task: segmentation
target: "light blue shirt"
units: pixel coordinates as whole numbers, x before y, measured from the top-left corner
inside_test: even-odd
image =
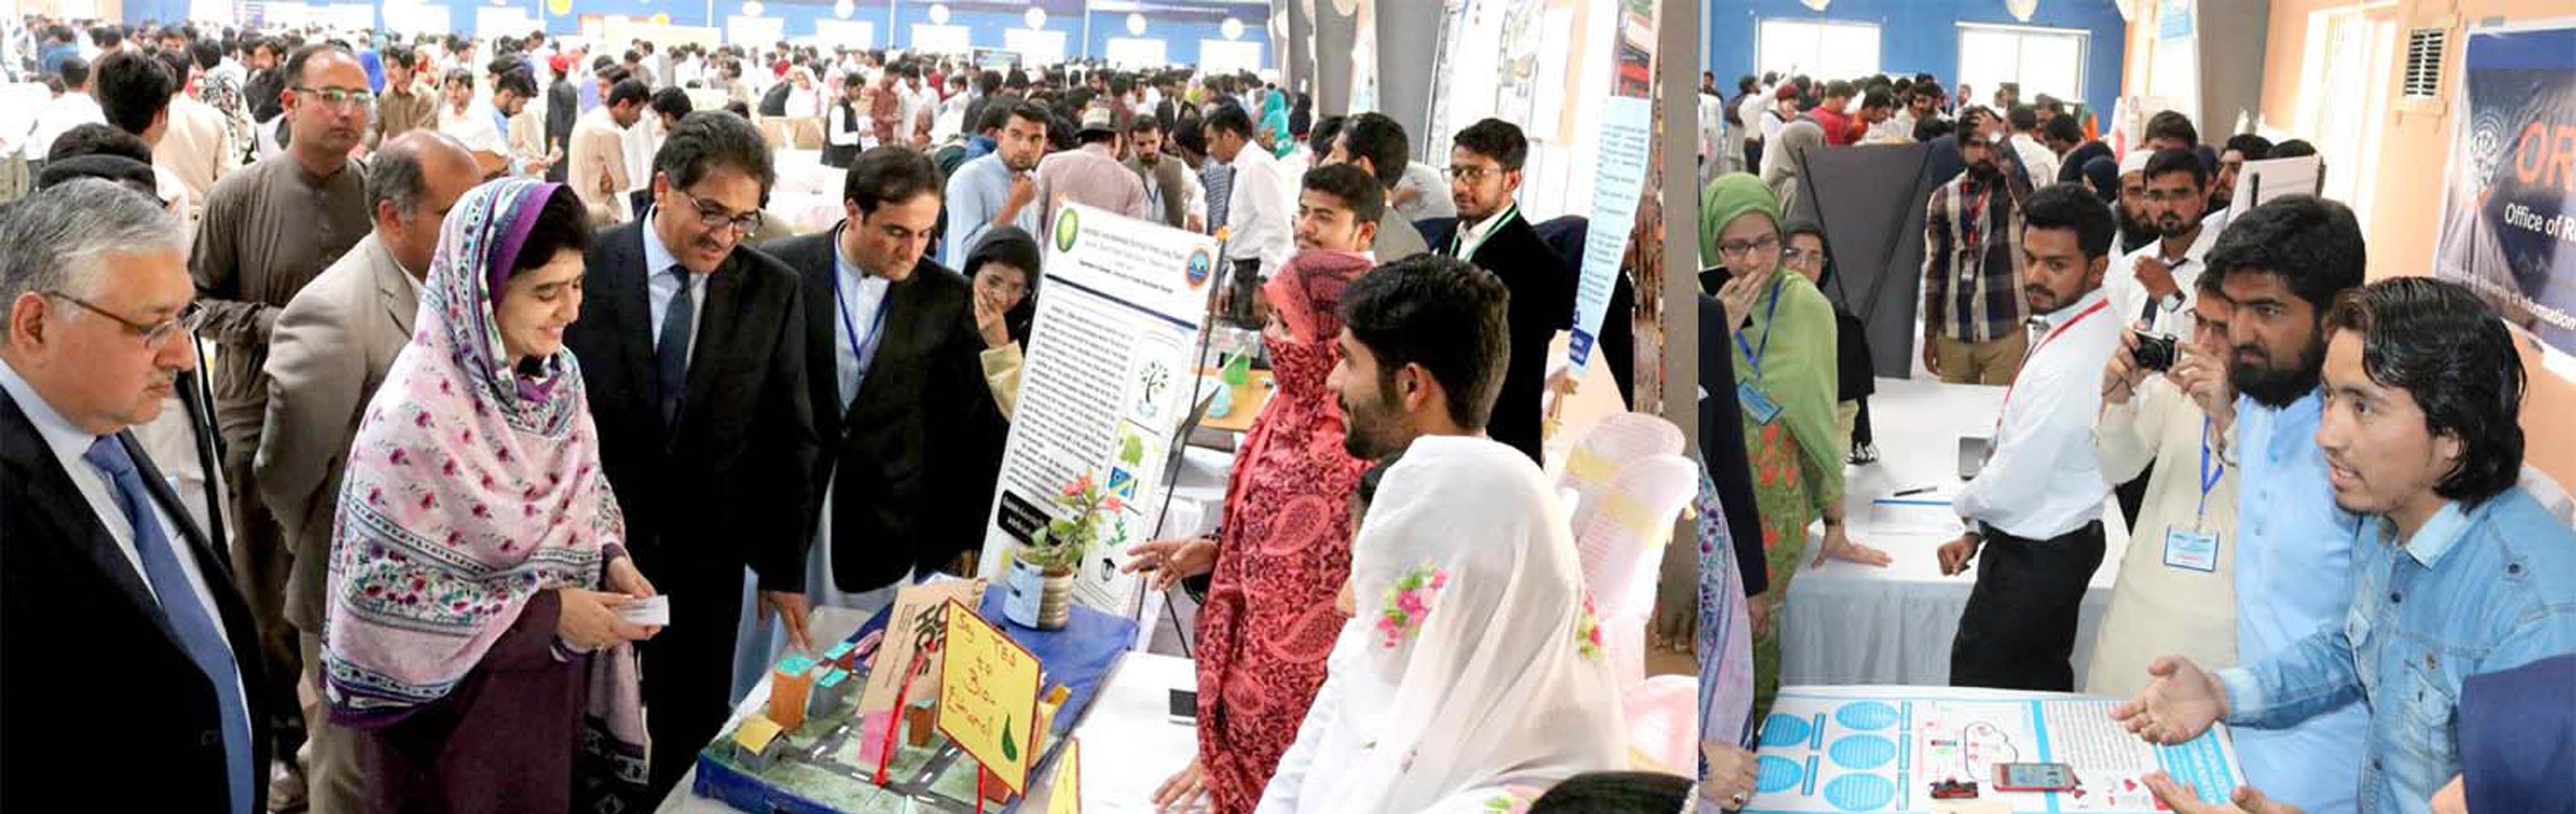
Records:
[[[648,208],[645,213],[639,213],[648,278],[648,293],[650,317],[649,335],[652,342],[658,343],[663,322],[671,303],[680,290],[679,279],[668,272],[680,263],[661,241],[652,221],[653,210]],[[692,273],[687,276],[690,288],[692,313],[690,319],[689,344],[685,358],[692,358],[704,310],[707,273]]]
[[[2461,771],[2454,716],[2465,679],[2576,650],[2576,534],[2516,486],[2468,510],[2449,502],[2401,545],[2384,516],[2368,520],[2363,542],[2352,549],[2354,588],[2350,612],[2337,623],[2311,634],[2284,653],[2217,674],[2229,698],[2229,720],[2239,737],[2254,728],[2293,723],[2358,700],[2368,707],[2370,726],[2358,790],[2358,810],[2372,814],[2429,813],[2429,796]]]
[[[881,343],[887,314],[886,299],[891,283],[886,277],[864,274],[860,267],[842,252],[838,233],[834,232],[833,251],[836,278],[834,303],[836,374],[840,407],[844,410],[853,401]],[[846,223],[844,228],[858,228]]]
[[[945,193],[950,228],[941,259],[952,265],[958,264],[990,228],[992,220],[1008,200],[1014,174],[998,153],[989,153],[961,165],[948,182]],[[1021,209],[1011,223],[1034,235],[1038,233],[1040,204],[1033,201]]]
[[[2343,621],[2352,599],[2352,556],[2360,518],[2335,506],[2323,453],[2313,440],[2323,411],[2321,394],[2314,391],[2284,409],[2268,408],[2243,395],[2237,399],[2232,451],[2239,469],[2236,582],[2238,663],[2252,663],[2281,656],[2310,634]],[[2363,705],[2350,703],[2287,728],[2236,730],[2234,740],[2246,778],[2270,795],[2316,814],[2352,812],[2369,717]]]

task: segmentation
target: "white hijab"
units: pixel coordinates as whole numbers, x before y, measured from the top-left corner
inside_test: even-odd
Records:
[[[1538,467],[1510,447],[1482,438],[1431,436],[1418,439],[1385,475],[1353,547],[1353,587],[1358,613],[1346,624],[1330,657],[1327,682],[1265,793],[1261,814],[1477,811],[1503,789],[1541,789],[1581,772],[1626,768],[1626,738],[1612,672],[1600,646],[1567,519]]]

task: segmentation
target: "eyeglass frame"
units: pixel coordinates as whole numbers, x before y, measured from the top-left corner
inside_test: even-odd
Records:
[[[1500,177],[1518,170],[1497,163],[1491,166],[1475,165],[1452,165],[1443,169],[1444,174],[1450,179],[1472,184],[1480,183],[1487,177]]]
[[[1743,257],[1753,252],[1768,249],[1778,249],[1786,245],[1773,233],[1766,233],[1750,242],[1722,242],[1717,247],[1722,257],[1731,258]]]
[[[765,223],[765,214],[757,208],[737,215],[727,215],[709,212],[703,199],[688,192],[676,183],[667,186],[670,191],[688,200],[699,216],[699,226],[711,230],[732,227],[738,236],[749,236],[757,233]]]
[[[61,291],[44,290],[37,293],[66,301],[92,313],[105,317],[117,323],[127,331],[140,337],[148,348],[157,350],[167,345],[170,339],[182,333],[193,336],[207,318],[207,311],[202,302],[192,300],[171,318],[149,323],[134,321],[80,298]]]
[[[338,88],[320,88],[299,85],[289,88],[297,92],[309,94],[327,109],[348,110],[370,110],[378,97],[373,91]],[[334,102],[329,98],[332,93],[342,94],[342,101]]]

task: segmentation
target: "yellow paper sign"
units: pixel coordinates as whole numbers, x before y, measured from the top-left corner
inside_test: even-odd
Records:
[[[945,615],[945,651],[942,665],[937,727],[1016,793],[1025,793],[1030,766],[1034,761],[1034,736],[1042,667],[1035,656],[969,607],[952,599]]]
[[[1050,788],[1047,810],[1047,814],[1079,814],[1081,807],[1081,795],[1079,785],[1080,741],[1068,740],[1057,766]]]

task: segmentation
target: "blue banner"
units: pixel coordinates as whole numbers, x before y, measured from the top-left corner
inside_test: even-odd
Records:
[[[2447,172],[2444,211],[2436,252],[2435,275],[2472,286],[2495,303],[2507,319],[2562,353],[2576,353],[2576,26],[2472,31],[2466,43]]]

